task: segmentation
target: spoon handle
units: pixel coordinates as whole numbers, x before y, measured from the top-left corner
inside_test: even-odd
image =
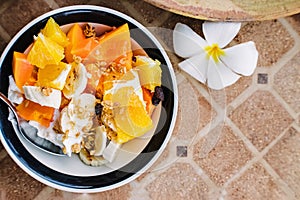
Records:
[[[17,119],[19,122],[19,120],[16,108],[15,107],[10,101],[4,94],[0,92],[0,98],[3,102],[7,104],[9,108],[10,108]]]

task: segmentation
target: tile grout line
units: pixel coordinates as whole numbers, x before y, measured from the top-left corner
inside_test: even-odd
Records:
[[[47,199],[55,189],[51,187],[47,186],[45,186],[34,198],[33,200]]]
[[[250,161],[239,170],[239,172],[234,175],[224,184],[223,189],[224,191],[228,185],[239,177],[254,164],[258,162],[262,163],[267,172],[271,175],[273,179],[280,182],[276,184],[288,194],[292,191],[287,185],[274,170],[263,158],[273,146],[277,144],[277,143],[286,133],[292,126],[292,125],[288,127],[278,136],[265,148],[260,152],[256,149],[254,145],[249,141],[238,128],[239,127],[235,127],[234,123],[229,119],[228,118],[228,123],[233,130],[235,134],[238,133],[237,136],[238,136],[243,140],[246,145],[248,149],[252,149],[253,157]]]
[[[268,68],[268,73],[270,76],[270,80],[272,83],[274,75],[291,60],[300,50],[300,37],[296,31],[293,28],[285,19],[281,18],[280,17],[279,21],[281,24],[293,39],[294,41],[294,46],[288,51],[273,65],[271,65],[275,67],[272,67]]]
[[[289,199],[296,199],[295,197],[295,193],[288,185],[285,181],[281,179],[281,178],[270,165],[265,159],[261,159],[260,162],[268,173],[269,173],[276,183],[276,185],[286,193],[289,197]]]
[[[269,90],[269,91],[283,107],[289,114],[295,121],[297,118],[297,114],[290,106],[278,93],[276,90],[276,89],[273,88]]]
[[[12,38],[11,37],[8,33],[2,26],[1,24],[0,26],[0,35],[4,40],[4,41],[8,43]]]
[[[192,160],[186,163],[190,164],[193,167],[194,171],[198,174],[207,185],[208,187],[214,191],[219,188],[210,178],[200,166],[192,159]]]

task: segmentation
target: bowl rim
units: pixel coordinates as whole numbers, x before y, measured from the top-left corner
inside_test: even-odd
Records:
[[[69,191],[67,192],[85,193],[100,192],[116,188],[130,182],[135,179],[143,173],[152,166],[162,153],[166,147],[171,137],[173,130],[175,126],[176,118],[178,110],[178,91],[176,81],[176,77],[174,72],[172,68],[172,65],[167,54],[164,49],[160,43],[148,29],[143,25],[131,17],[119,11],[109,8],[100,6],[90,5],[73,5],[59,8],[45,13],[39,16],[28,23],[20,30],[15,35],[10,41],[2,53],[0,59],[0,68],[2,67],[4,60],[11,48],[20,36],[25,33],[28,29],[41,21],[51,16],[56,14],[78,10],[89,10],[97,12],[103,12],[115,15],[127,21],[128,21],[136,26],[149,37],[152,42],[157,46],[165,61],[168,67],[172,82],[172,91],[174,94],[173,104],[174,104],[172,115],[171,122],[169,126],[168,132],[162,144],[157,152],[147,164],[131,176],[122,181],[115,183],[111,185],[98,188],[93,188],[81,189],[68,187],[63,185],[59,185],[49,181],[36,174],[24,165],[18,158],[13,151],[9,146],[3,135],[2,130],[0,130],[0,138],[3,145],[6,150],[10,156],[19,167],[32,177],[37,180],[44,184],[60,190]]]

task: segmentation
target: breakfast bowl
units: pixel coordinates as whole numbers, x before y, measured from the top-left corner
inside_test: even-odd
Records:
[[[137,137],[123,144],[116,150],[116,154],[114,160],[101,166],[90,166],[83,163],[79,158],[78,154],[74,153],[67,156],[59,156],[42,151],[20,133],[10,117],[10,111],[4,103],[0,102],[1,107],[0,112],[0,138],[4,147],[12,159],[16,162],[18,166],[35,179],[47,185],[64,191],[85,193],[106,191],[126,184],[135,179],[151,167],[161,154],[165,148],[171,136],[176,119],[178,102],[177,101],[177,87],[175,75],[170,61],[165,51],[158,41],[147,28],[132,18],[120,12],[107,8],[96,6],[80,5],[57,9],[44,14],[30,22],[15,35],[4,50],[1,56],[0,63],[0,91],[5,95],[9,94],[10,78],[13,73],[12,65],[15,52],[27,53],[39,32],[43,29],[50,18],[55,20],[62,30],[67,32],[73,24],[90,24],[95,27],[96,31],[105,32],[121,26],[127,23],[130,33],[133,54],[146,55],[160,62],[161,72],[161,86],[164,96],[163,100],[155,108],[151,116],[153,123],[153,128],[140,137]]]

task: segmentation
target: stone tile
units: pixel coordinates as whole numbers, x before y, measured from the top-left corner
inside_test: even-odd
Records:
[[[90,193],[92,194],[85,193],[87,194],[73,193],[67,192],[59,190],[54,190],[50,193],[46,195],[45,195],[40,199],[47,200],[53,200],[51,199],[59,200],[63,200],[67,199],[78,200],[86,199],[91,200],[108,199],[112,199],[125,200],[129,199],[131,189],[129,184],[127,184],[125,185],[112,190],[96,193]]]
[[[10,36],[14,36],[17,32],[29,22],[35,18],[45,13],[46,12],[51,10],[51,9],[48,4],[44,3],[46,2],[42,0],[37,0],[35,1],[14,1],[9,8],[6,9],[0,16],[0,23]]]
[[[22,199],[26,200],[27,199],[29,200],[34,198],[45,186],[45,185],[37,181],[24,172],[22,169],[17,166],[9,156],[6,156],[4,159],[0,160],[0,178],[1,176],[0,183],[0,199]]]
[[[196,135],[205,125],[209,123],[214,115],[214,111],[212,109],[211,105],[206,100],[189,81],[186,79],[179,83],[178,88],[178,99],[180,103],[177,118],[176,124],[174,130],[173,135],[177,137],[177,139],[182,140],[191,141]]]
[[[177,146],[176,151],[177,149],[176,154],[179,158],[180,157],[187,157],[187,146]]]
[[[251,159],[252,155],[241,140],[234,135],[230,127],[226,126],[222,127],[218,126],[207,134],[213,134],[217,132],[221,131],[221,135],[219,141],[210,153],[204,158],[199,158],[203,147],[203,140],[201,140],[194,146],[193,159],[217,185],[221,186],[231,177],[235,174]]]
[[[226,188],[227,192],[225,199],[231,200],[236,199],[250,200],[265,199],[271,200],[284,199],[288,199],[284,192],[276,185],[275,181],[260,164],[256,164],[242,174],[242,176],[235,180]]]
[[[280,95],[291,107],[296,113],[300,113],[300,53],[297,53],[294,58],[287,63],[274,77],[274,86],[277,91]]]
[[[220,106],[224,108],[248,88],[252,83],[252,77],[250,76],[248,77],[241,77],[236,83],[221,90],[214,90],[207,88],[207,89],[211,96]]]
[[[299,35],[300,33],[300,14],[297,14],[293,15],[289,17],[286,18],[287,20],[294,28],[298,33]]]
[[[275,20],[267,20],[269,21],[255,22],[251,22],[244,24],[234,41],[240,43],[250,41],[254,41],[256,45],[259,55],[258,62],[258,66],[262,66],[265,67],[270,66],[278,61],[287,51],[293,47],[294,41],[287,31],[284,28],[279,21]]]
[[[231,113],[230,112],[229,116],[232,120],[259,151],[263,149],[281,133],[286,128],[291,124],[293,120],[287,112],[281,105],[273,96],[272,94],[266,91],[257,91]]]
[[[168,169],[168,170],[161,174],[154,180],[146,186],[146,189],[149,193],[151,199],[172,199],[177,200],[185,198],[190,199],[208,199],[208,187],[199,175],[194,170],[191,165],[184,163],[176,163]]]
[[[259,73],[257,77],[257,83],[260,84],[267,84],[268,82],[268,74],[266,73]]]
[[[289,186],[296,194],[296,199],[300,199],[300,184],[299,186],[300,180],[300,132],[294,129],[295,128],[290,128],[280,141],[277,142],[277,143],[265,156],[266,161],[269,163],[276,172]]]

